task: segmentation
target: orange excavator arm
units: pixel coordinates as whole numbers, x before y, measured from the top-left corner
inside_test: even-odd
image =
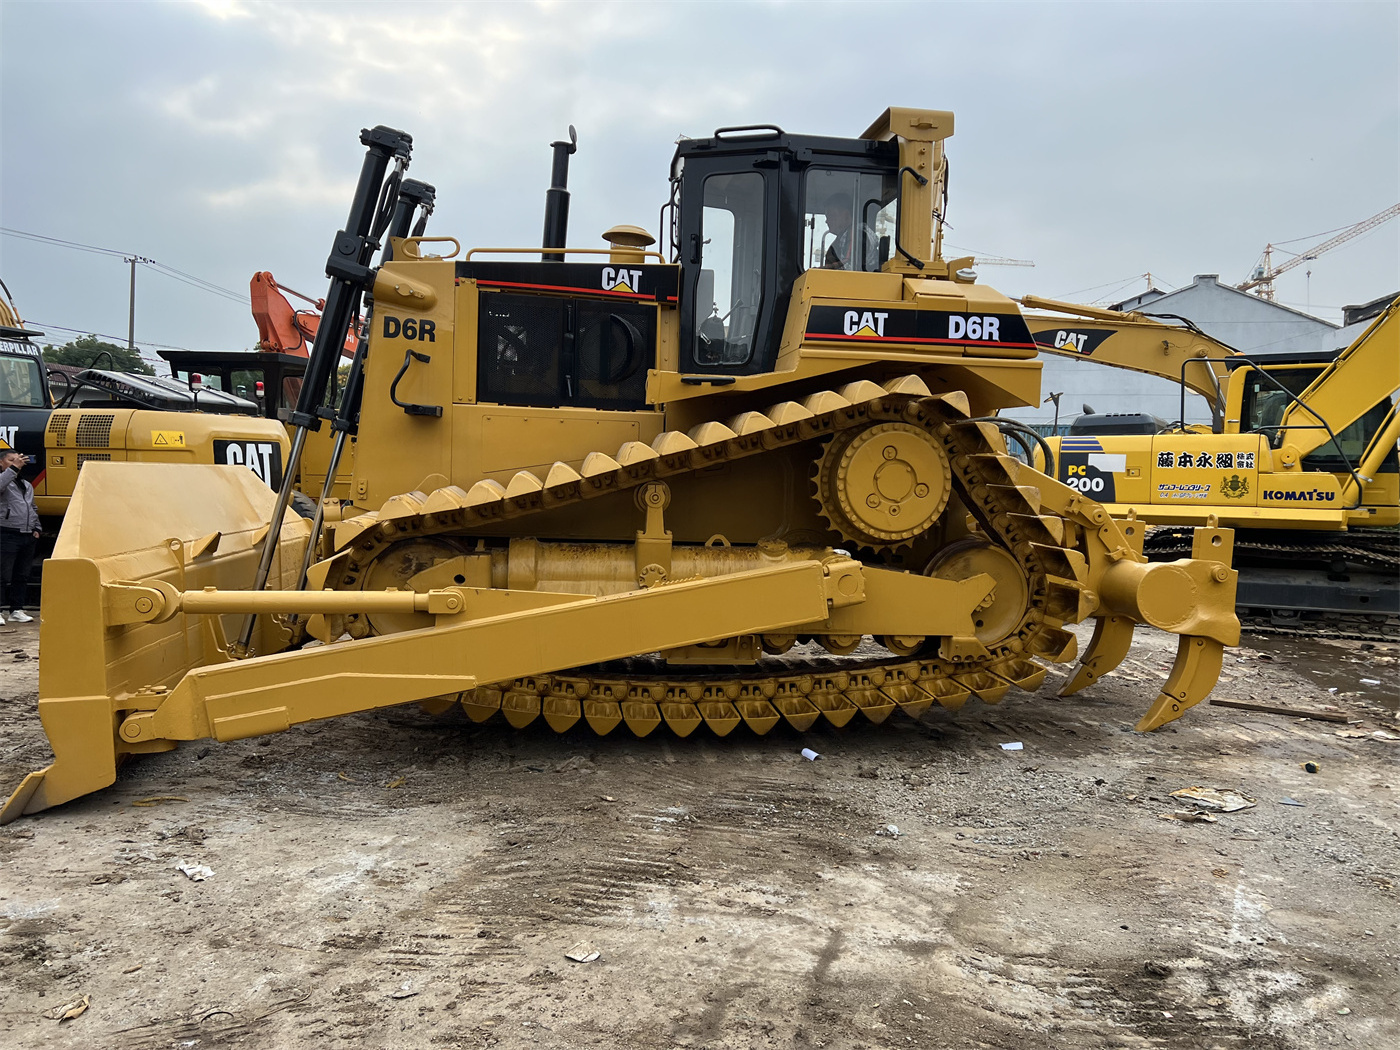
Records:
[[[324,300],[314,300],[278,283],[270,272],[259,272],[254,274],[250,282],[251,309],[259,332],[258,350],[286,353],[309,358],[308,344],[314,343],[318,331]],[[357,341],[358,324],[352,324],[346,335],[342,356],[353,357]],[[312,309],[295,310],[285,292],[311,303]]]

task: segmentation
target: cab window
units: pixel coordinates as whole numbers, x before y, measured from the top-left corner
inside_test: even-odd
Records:
[[[756,172],[712,175],[705,179],[701,223],[701,265],[697,290],[694,359],[700,365],[743,365],[753,356],[755,330],[762,304],[764,253],[764,177]]]
[[[1386,420],[1391,405],[1388,399],[1374,406],[1359,419],[1336,434],[1337,441],[1328,440],[1303,459],[1303,469],[1337,473],[1354,468]],[[1271,381],[1254,371],[1249,376],[1245,390],[1243,407],[1244,425],[1249,432],[1261,432],[1274,444],[1284,415],[1293,401]],[[1293,368],[1270,368],[1269,375],[1295,396],[1300,395],[1318,377],[1321,367]],[[1386,467],[1390,467],[1394,454],[1387,456]]]
[[[44,392],[38,362],[32,358],[0,356],[0,404],[16,407],[45,407]]]
[[[804,269],[820,268],[878,272],[894,250],[897,225],[898,184],[895,175],[834,169],[812,168],[805,174],[804,186]]]

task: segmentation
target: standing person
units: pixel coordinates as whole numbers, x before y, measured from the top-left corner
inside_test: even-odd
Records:
[[[34,503],[32,486],[20,477],[21,470],[30,462],[29,457],[12,449],[0,451],[0,608],[7,600],[11,620],[26,624],[34,619],[23,609],[36,543],[41,534],[40,520]],[[0,614],[0,625],[6,621]]]

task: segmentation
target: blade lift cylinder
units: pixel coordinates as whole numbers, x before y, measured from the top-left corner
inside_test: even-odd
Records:
[[[376,224],[386,226],[389,217],[383,195],[385,174],[392,159],[397,164],[392,179],[393,199],[411,154],[412,140],[409,134],[382,125],[361,131],[361,142],[367,149],[346,226],[335,238],[325,271],[331,280],[320,329],[327,337],[316,340],[307,365],[297,405],[289,417],[295,428],[289,459],[262,551],[252,589],[263,590],[280,537],[281,526],[292,493],[308,431],[317,430],[328,411],[322,406],[329,377],[338,365],[342,341],[337,334],[347,330],[364,290],[372,286],[375,272],[369,265],[378,242],[370,235]],[[247,655],[256,621],[250,614],[231,649],[235,655]]]

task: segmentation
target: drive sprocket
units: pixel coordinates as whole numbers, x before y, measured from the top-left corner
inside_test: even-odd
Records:
[[[827,444],[814,469],[817,502],[833,530],[852,543],[877,551],[892,549],[904,545],[932,527],[947,506],[951,490],[951,468],[947,453],[928,429],[901,422],[885,422],[836,434]]]

